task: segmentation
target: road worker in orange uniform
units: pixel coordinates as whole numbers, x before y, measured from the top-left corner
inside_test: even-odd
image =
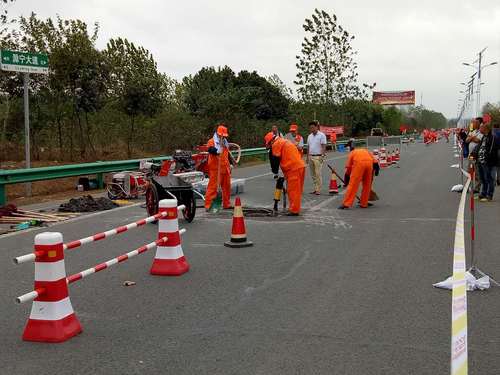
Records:
[[[351,140],[348,144],[351,150],[346,163],[345,182],[347,185],[347,190],[345,194],[343,203],[338,209],[342,209],[350,208],[353,204],[360,184],[362,181],[362,192],[360,202],[360,208],[366,208],[371,205],[368,201],[370,196],[373,178],[373,173],[378,176],[379,166],[377,161],[371,152],[363,148],[355,148],[354,142]]]
[[[227,128],[222,124],[217,127],[217,130],[212,138],[207,143],[209,155],[208,160],[209,183],[208,184],[205,196],[205,209],[209,209],[214,198],[217,196],[218,186],[220,184],[222,192],[222,198],[223,208],[227,209],[231,208],[230,196],[231,194],[231,166],[234,162],[229,151],[229,145],[227,140],[228,134]],[[219,178],[219,167],[220,169],[220,181]]]
[[[271,150],[272,155],[278,160],[279,158],[279,164],[273,164],[273,172],[276,176],[278,173],[278,167],[280,167],[287,182],[287,192],[289,200],[289,216],[297,216],[300,214],[305,174],[305,164],[300,153],[295,144],[283,138],[277,136],[271,132],[269,132],[264,139],[267,148]]]

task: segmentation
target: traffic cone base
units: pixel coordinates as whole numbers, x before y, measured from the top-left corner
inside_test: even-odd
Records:
[[[43,342],[63,342],[77,335],[82,332],[82,329],[79,321],[74,313],[73,313],[60,320],[45,320],[29,319],[22,337],[22,339],[26,341]]]
[[[155,259],[150,271],[151,275],[174,276],[179,276],[189,271],[189,265],[185,257],[183,255],[181,258],[173,259]]]
[[[232,248],[240,248],[249,247],[253,246],[253,242],[245,240],[247,239],[245,237],[244,242],[233,242],[232,240],[224,242],[224,246]]]

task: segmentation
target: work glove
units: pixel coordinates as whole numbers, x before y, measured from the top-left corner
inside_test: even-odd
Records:
[[[348,185],[350,180],[350,176],[349,174],[345,174],[344,177],[344,185],[346,186]]]
[[[208,153],[212,155],[218,155],[218,152],[216,147],[211,146],[211,147],[208,148]]]

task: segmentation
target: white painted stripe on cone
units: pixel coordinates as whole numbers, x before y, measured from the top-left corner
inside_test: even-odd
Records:
[[[56,281],[66,277],[65,266],[64,259],[63,259],[56,262],[52,262],[48,263],[44,262],[35,262],[35,281]]]
[[[55,302],[33,301],[30,319],[43,320],[60,320],[74,313],[69,296],[59,301]]]
[[[234,209],[234,213],[233,217],[243,217],[243,211],[241,206],[236,206]]]
[[[179,228],[177,219],[173,220],[159,220],[159,232],[166,233],[172,233],[177,232]]]
[[[177,200],[175,199],[164,199],[159,201],[159,208],[170,208],[177,207]]]
[[[177,245],[177,246],[170,247],[158,246],[156,252],[155,259],[177,259],[183,256],[184,256],[181,245]]]
[[[35,245],[54,245],[59,244],[63,242],[63,238],[61,233],[57,232],[45,232],[39,234],[35,236],[35,240],[34,241]]]
[[[244,238],[246,238],[246,233],[244,234],[231,234],[231,238],[239,239]]]

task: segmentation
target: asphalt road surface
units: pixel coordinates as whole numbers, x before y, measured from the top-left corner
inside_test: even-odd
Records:
[[[341,195],[333,197],[327,194],[329,175],[324,167],[324,194],[318,197],[308,194],[311,189],[310,177],[306,176],[303,215],[297,218],[246,218],[248,236],[255,244],[253,248],[233,249],[222,246],[230,235],[231,218],[227,215],[210,216],[203,212],[190,224],[180,221],[187,231],[183,238],[184,251],[192,270],[180,277],[153,277],[148,274],[154,252],[146,253],[70,286],[71,300],[84,332],[63,344],[23,343],[21,336],[32,304],[16,305],[15,297],[33,289],[33,263],[15,266],[10,259],[31,251],[36,230],[0,238],[0,341],[0,374],[359,374],[363,375],[448,374],[450,357],[451,292],[431,287],[451,274],[453,241],[459,195],[449,190],[459,179],[451,146],[445,143],[429,146],[415,144],[403,149],[400,167],[383,170],[374,187],[381,199],[371,208],[340,211]],[[486,291],[469,293],[469,374],[496,375],[500,372],[500,287]],[[156,239],[157,225],[148,226],[66,253],[66,270],[70,275]],[[500,196],[497,192],[496,202],[479,204],[477,214],[478,241],[478,266],[500,279]],[[83,218],[50,228],[63,233],[66,242],[145,217],[145,210],[136,206]],[[241,197],[246,206],[271,206],[274,183],[267,164],[235,170],[234,176],[247,178],[246,191]],[[340,171],[343,167],[346,154],[331,154],[331,161]],[[137,284],[128,288],[122,285],[126,279]]]

